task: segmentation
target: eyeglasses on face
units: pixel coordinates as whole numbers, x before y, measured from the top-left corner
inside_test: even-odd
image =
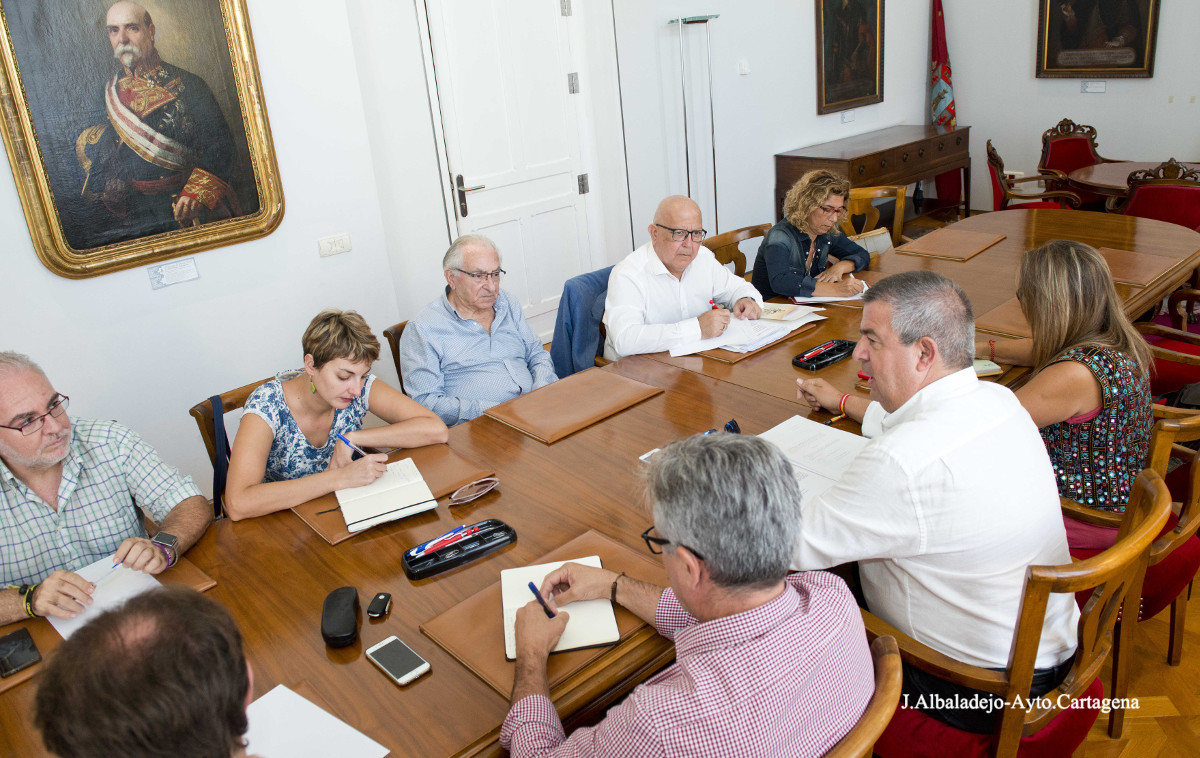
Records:
[[[641,535],[650,553],[657,555],[663,554],[663,547],[673,543],[672,541],[656,536],[651,535],[650,532],[655,530],[655,526],[651,524]],[[691,552],[699,560],[705,560],[703,556],[695,550],[681,543],[675,543]]]
[[[470,277],[476,282],[482,282],[490,279],[498,281],[500,277],[506,273],[503,269],[499,269],[492,271],[469,272],[458,268],[453,269]]]
[[[826,215],[833,215],[842,216],[846,214],[847,210],[844,205],[839,207],[828,205],[821,205],[817,208]]]
[[[24,436],[32,435],[42,428],[47,416],[60,417],[67,411],[69,397],[58,393],[52,400],[46,413],[31,418],[16,426],[0,425],[1,428],[19,431]]]
[[[692,241],[698,243],[703,242],[707,235],[706,230],[702,229],[691,230],[674,228],[669,227],[656,223],[654,225],[670,232],[672,240],[678,242],[682,241],[690,235]]]

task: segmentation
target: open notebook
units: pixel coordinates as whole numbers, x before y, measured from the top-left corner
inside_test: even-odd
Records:
[[[603,645],[618,642],[620,636],[612,604],[608,598],[569,603],[561,607],[571,617],[558,643],[552,652],[556,652]],[[507,660],[516,660],[515,621],[517,610],[535,598],[527,585],[531,582],[539,588],[547,575],[568,561],[554,562],[501,571],[501,585],[504,629],[505,655]],[[601,567],[601,560],[598,555],[569,561],[588,566]]]
[[[378,524],[394,520],[435,508],[436,500],[411,458],[405,458],[388,464],[386,472],[372,483],[364,486],[335,491],[348,531],[354,533]]]

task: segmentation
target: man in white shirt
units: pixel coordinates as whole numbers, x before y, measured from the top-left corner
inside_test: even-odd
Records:
[[[957,284],[933,272],[917,271],[890,276],[865,293],[860,338],[854,354],[869,377],[871,400],[845,394],[820,379],[798,380],[800,398],[816,408],[845,409],[870,440],[833,488],[802,503],[803,528],[793,567],[809,570],[858,561],[868,609],[908,635],[966,664],[997,669],[1006,667],[1028,566],[1070,564],[1053,470],[1035,424],[1008,388],[978,380],[972,368],[974,327],[971,305]],[[1073,595],[1054,594],[1049,599],[1032,690],[1035,696],[1053,689],[1066,673],[1075,649],[1078,612]],[[969,699],[975,690],[960,688],[905,666],[907,703],[962,730],[989,733],[999,710],[946,707],[922,707],[922,695]]]
[[[706,236],[699,207],[688,197],[670,196],[660,203],[648,228],[651,240],[615,266],[610,276],[603,321],[606,329],[604,356],[612,361],[627,355],[664,351],[679,344],[715,337],[725,332],[731,317],[756,320],[761,314],[762,297],[753,286],[717,262],[712,252],[700,244]]]

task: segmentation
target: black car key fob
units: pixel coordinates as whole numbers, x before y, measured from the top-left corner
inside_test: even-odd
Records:
[[[389,593],[381,592],[375,595],[368,607],[367,612],[368,617],[376,619],[381,618],[389,613],[392,601],[392,597]]]

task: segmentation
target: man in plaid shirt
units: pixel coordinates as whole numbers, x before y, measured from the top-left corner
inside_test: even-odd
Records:
[[[114,422],[72,419],[66,413],[68,398],[56,391],[40,368],[23,354],[0,351],[0,624],[37,616],[74,617],[92,602],[93,585],[74,572],[107,556],[129,568],[153,574],[161,573],[201,537],[211,520],[211,508],[190,479],[164,463],[137,434]],[[143,512],[161,527],[151,539],[146,530]]]
[[[816,756],[822,755],[855,725],[874,690],[873,666],[859,610],[842,580],[824,571],[786,575],[801,528],[798,489],[789,463],[777,448],[755,437],[719,433],[692,437],[669,445],[653,459],[648,480],[655,524],[642,535],[651,552],[662,553],[670,588],[657,587],[607,570],[569,563],[547,576],[540,590],[553,606],[610,596],[676,643],[676,662],[637,688],[597,726],[577,729],[568,739],[549,696],[545,663],[570,618],[566,610],[549,619],[535,600],[519,610],[516,623],[517,657],[511,709],[502,727],[500,741],[515,758],[558,756]]]

